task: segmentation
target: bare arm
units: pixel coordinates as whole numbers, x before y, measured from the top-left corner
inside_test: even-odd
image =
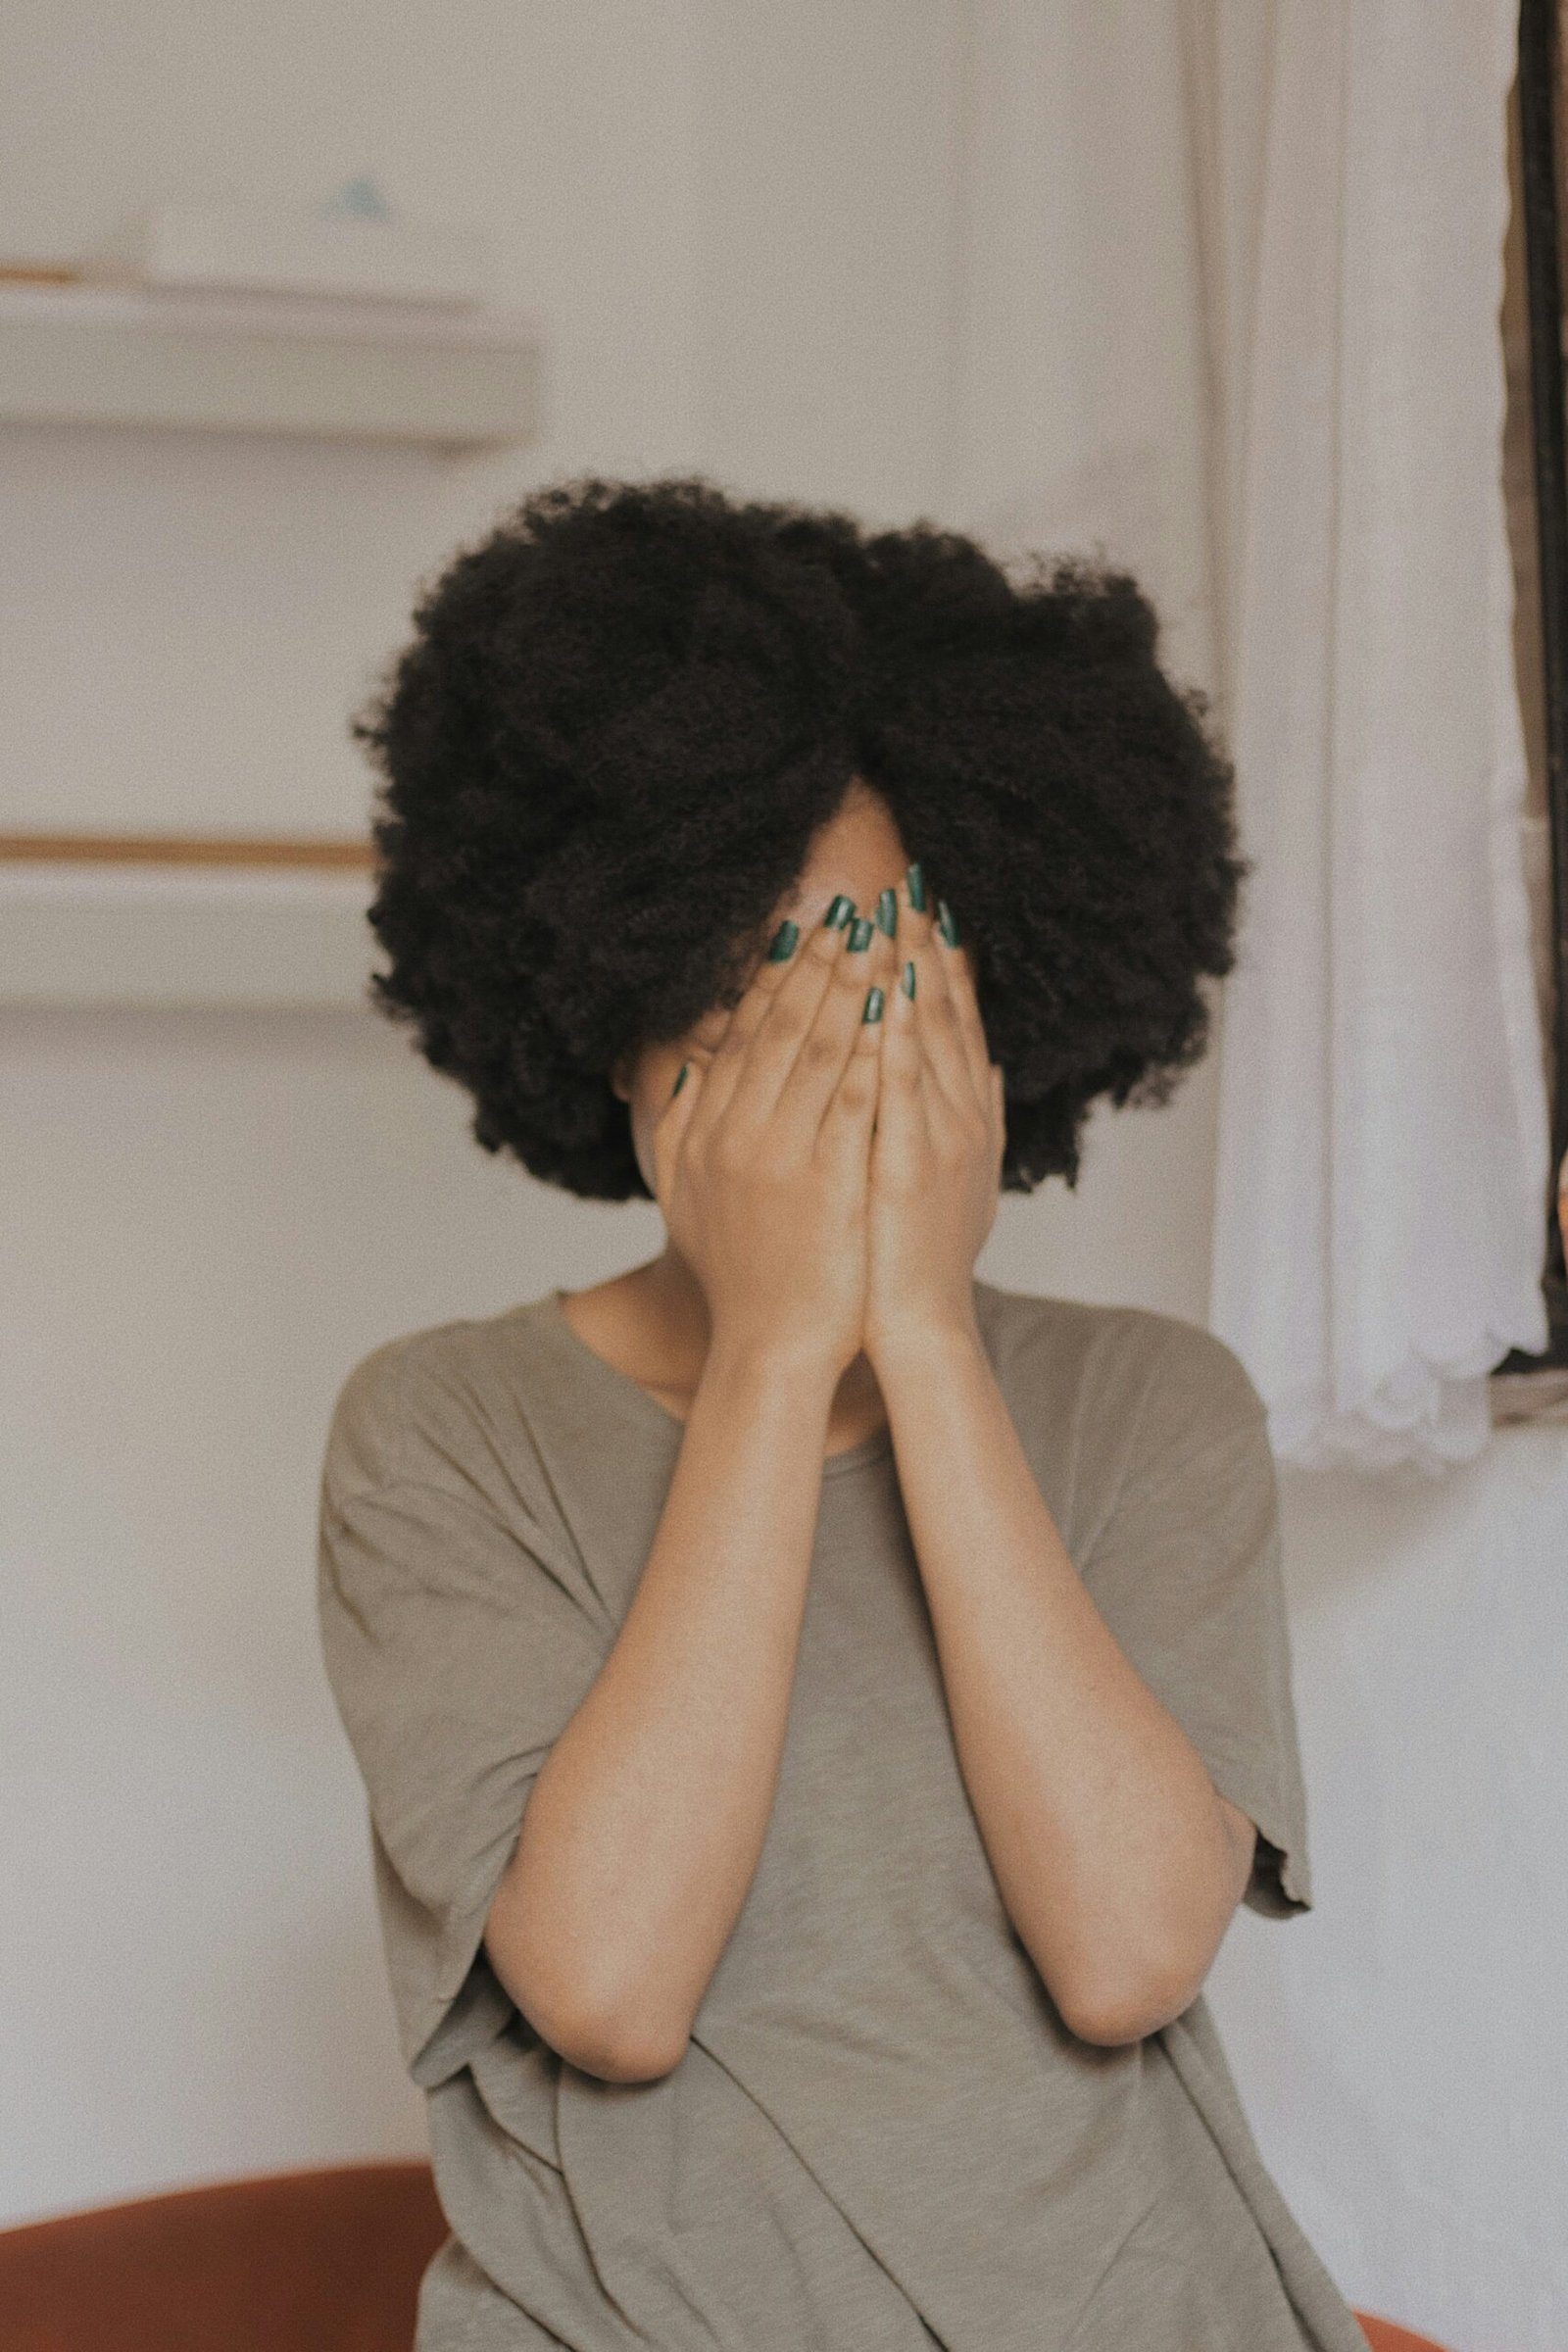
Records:
[[[654,1137],[659,1198],[673,1240],[699,1279],[710,1310],[710,1344],[662,1513],[631,1605],[607,1661],[541,1767],[524,1811],[518,1845],[488,1917],[485,1943],[500,1980],[548,2043],[586,2070],[612,2080],[643,2080],[673,2068],[754,1876],[774,1799],[813,1545],[827,1428],[839,1376],[858,1350],[865,1288],[865,1185],[881,1026],[861,1019],[868,984],[887,977],[883,935],[857,953],[825,925],[792,958],[762,962],[712,1054],[660,1114]]]
[[[1043,1498],[983,1347],[973,1312],[972,1262],[994,1220],[1004,1129],[1001,1069],[990,1062],[973,979],[958,944],[920,910],[900,906],[900,926],[917,972],[917,994],[894,999],[880,1068],[881,1098],[872,1157],[867,1348],[888,1405],[904,1500],[931,1612],[960,1766],[1005,1908],[1066,2023],[1084,2039],[1110,2044],[1140,2038],[1181,2012],[1197,1993],[1247,1882],[1256,1830],[1216,1788],[1188,1736],[1124,1655],[1074,1565]]]
[[[931,1610],[961,1769],[1007,1911],[1067,2025],[1085,2040],[1112,2044],[1140,2038],[1182,2013],[1199,1991],[1250,1873],[1255,1825],[1217,1792],[1196,1748],[1125,1656],[1083,1583],[1043,1499],[977,1333],[957,1330],[879,1360],[906,1509]]]
[[[655,2077],[678,2063],[696,2010],[749,1890],[771,1811],[793,1681],[818,1505],[823,1448],[836,1372],[712,1348],[706,1362],[658,1531],[627,1616],[607,1661],[542,1767],[525,1808],[519,1845],[490,1913],[485,1941],[498,1976],[544,2039],[582,2068],[614,2081]]]

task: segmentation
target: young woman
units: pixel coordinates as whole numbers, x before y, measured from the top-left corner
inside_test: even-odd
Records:
[[[1077,1176],[1080,1127],[1094,1100],[1161,1102],[1207,1038],[1200,979],[1227,970],[1238,884],[1228,764],[1155,661],[1155,618],[1132,579],[1068,564],[1014,581],[964,537],[730,498],[702,479],[556,485],[526,501],[427,591],[412,641],[357,730],[381,767],[376,999],[473,1098],[475,1140],[584,1199],[656,1200],[664,1247],[621,1276],[388,1341],[351,1372],[336,1402],[323,1468],[319,1594],[326,1668],[368,1793],[375,1880],[403,2056],[427,2097],[435,2177],[452,2232],[421,2287],[418,2352],[1365,2352],[1362,2332],[1258,2158],[1200,1990],[1236,1903],[1284,1918],[1312,1900],[1264,1408],[1237,1358],[1201,1327],[1162,1314],[1004,1291],[973,1274],[1002,1192]]]

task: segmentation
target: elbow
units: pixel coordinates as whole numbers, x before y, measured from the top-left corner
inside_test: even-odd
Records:
[[[635,2018],[624,2009],[593,2008],[569,1997],[555,2001],[527,1986],[506,1986],[522,2015],[551,2049],[575,2068],[610,2082],[636,2082],[658,2080],[675,2070],[689,2043],[689,2032],[676,2033],[654,2021]]]
[[[1191,1973],[1151,1970],[1131,1981],[1106,1973],[1053,1996],[1064,2024],[1078,2039],[1103,2047],[1125,2046],[1145,2038],[1184,2013],[1198,1995],[1203,1979]]]
[[[684,2054],[690,2036],[658,2035],[589,2019],[571,2018],[557,2026],[536,2025],[542,2038],[567,2063],[608,2082],[630,2083],[656,2081],[673,2072]]]
[[[1056,2004],[1067,2028],[1077,2039],[1102,2047],[1123,2046],[1142,2039],[1168,2019],[1154,2017],[1147,2008],[1128,2002],[1110,2004],[1102,1999],[1092,1998],[1086,2001]]]
[[[579,1983],[557,1986],[549,1970],[538,1966],[504,1936],[487,1935],[486,1947],[494,1974],[523,2018],[545,2043],[566,2062],[609,2082],[633,2082],[656,2080],[672,2072],[683,2056],[690,2038],[688,2027],[676,2032],[666,2021],[637,2015],[632,2003],[622,1999],[592,2000]]]

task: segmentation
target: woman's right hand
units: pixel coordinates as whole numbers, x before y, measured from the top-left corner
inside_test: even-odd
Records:
[[[657,1197],[671,1238],[701,1283],[710,1318],[710,1346],[789,1353],[842,1373],[860,1348],[866,1297],[867,1194],[870,1142],[878,1096],[881,1021],[862,1018],[870,987],[889,993],[898,976],[896,942],[876,924],[862,950],[848,947],[854,917],[840,928],[821,922],[781,961],[761,960],[710,1054],[693,1054],[687,1075],[652,1129]]]

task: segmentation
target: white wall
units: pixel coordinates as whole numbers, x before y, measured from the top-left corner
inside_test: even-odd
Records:
[[[704,1],[352,6],[30,3],[0,31],[0,83],[19,135],[0,145],[0,250],[40,259],[71,252],[144,200],[320,193],[364,170],[417,215],[494,219],[505,238],[505,300],[535,312],[547,340],[548,436],[524,454],[456,466],[408,453],[29,427],[3,440],[0,714],[6,826],[356,830],[368,789],[343,717],[401,631],[415,581],[526,484],[572,469],[643,473],[693,464],[751,493],[839,501],[891,521],[949,509],[954,482],[963,0],[800,0],[763,12]],[[423,2146],[420,2100],[399,2072],[372,1911],[361,1789],[322,1678],[313,1612],[315,1485],[329,1400],[350,1362],[388,1334],[596,1279],[659,1247],[657,1212],[577,1204],[476,1151],[463,1099],[370,1014],[31,1013],[0,1017],[5,1630],[0,1644],[0,1866],[9,1929],[0,1957],[0,2217],[21,2218],[206,2178]],[[1237,1918],[1211,1986],[1264,2152],[1348,2296],[1478,2352],[1561,2352],[1568,2302],[1548,2217],[1563,2210],[1561,2029],[1541,1990],[1564,1945],[1560,1596],[1568,1446],[1562,1431],[1510,1432],[1488,1463],[1431,1494],[1288,1479],[1289,1561],[1319,1909],[1292,1924]],[[1163,1111],[1096,1122],[1079,1195],[1006,1200],[980,1269],[997,1282],[1204,1312],[1214,1100],[1210,1064]]]
[[[1568,1762],[1563,1748],[1568,1664],[1568,1425],[1499,1427],[1481,1460],[1440,1481],[1289,1473],[1282,1482],[1297,1692],[1311,1811],[1316,1908],[1283,1930],[1244,1913],[1233,1926],[1211,1978],[1212,1998],[1261,2142],[1308,2232],[1360,2307],[1398,2317],[1461,2352],[1552,2352],[1568,2338],[1568,2007],[1561,1998],[1568,1935]]]

